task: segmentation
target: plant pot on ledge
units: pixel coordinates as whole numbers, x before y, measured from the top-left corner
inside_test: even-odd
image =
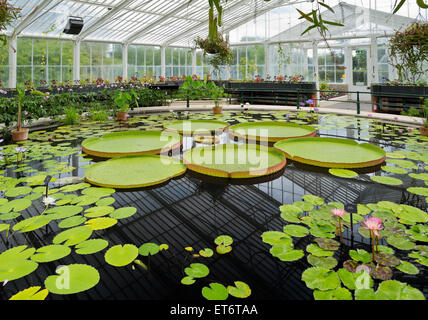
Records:
[[[29,128],[21,128],[21,130],[12,130],[12,140],[15,142],[24,141],[28,139]]]
[[[216,114],[221,114],[222,112],[222,106],[214,106],[213,109],[213,113]]]
[[[116,115],[116,119],[122,121],[126,121],[127,119],[127,112],[117,112]]]
[[[424,126],[421,126],[419,129],[421,135],[426,136],[428,136],[428,127]]]

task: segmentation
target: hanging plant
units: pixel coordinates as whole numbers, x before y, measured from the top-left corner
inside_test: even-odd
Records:
[[[207,54],[214,55],[209,62],[214,68],[214,69],[218,71],[221,65],[227,65],[231,63],[233,58],[233,55],[228,43],[221,34],[217,33],[213,41],[208,35],[208,38],[204,39],[200,37],[196,38],[195,41],[196,46],[204,51],[204,58]]]
[[[10,25],[12,21],[16,20],[19,17],[21,9],[20,8],[16,8],[9,4],[7,0],[0,0],[0,31],[5,31],[8,25]],[[3,45],[6,45],[7,41],[7,39],[6,35],[2,34],[1,36],[0,34],[0,39],[3,43]]]
[[[389,46],[390,63],[398,72],[399,82],[415,83],[423,77],[428,70],[424,68],[424,65],[428,59],[428,23],[421,22],[417,22],[410,25],[405,31],[397,31],[394,36],[390,39]]]

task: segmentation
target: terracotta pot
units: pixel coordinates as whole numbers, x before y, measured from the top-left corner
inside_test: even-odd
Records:
[[[21,130],[20,131],[16,130],[12,130],[12,140],[15,142],[20,141],[24,141],[28,139],[29,128],[21,128]]]
[[[127,119],[127,112],[117,112],[116,114],[116,118],[117,120],[126,121]]]
[[[421,135],[426,136],[428,136],[428,127],[422,126],[419,128]]]
[[[220,106],[217,106],[213,107],[213,113],[216,114],[221,114],[222,112],[222,107]]]

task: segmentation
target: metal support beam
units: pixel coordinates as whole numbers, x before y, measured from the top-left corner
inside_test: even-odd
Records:
[[[124,8],[133,2],[135,0],[122,0],[116,7],[109,11],[104,15],[89,26],[82,31],[75,39],[80,41],[84,39],[93,32],[100,28],[101,27],[108,21],[121,11]]]
[[[161,48],[161,75],[162,77],[166,77],[166,59],[165,54],[166,48],[167,47],[163,46]]]
[[[171,11],[171,12],[158,19],[154,20],[153,22],[146,26],[140,29],[139,29],[124,40],[125,43],[130,43],[139,38],[150,30],[154,28],[159,26],[159,24],[171,17],[172,17],[178,13],[185,9],[189,6],[189,2],[185,2],[184,4]]]
[[[9,38],[9,72],[8,87],[11,88],[16,88],[17,72],[17,37],[13,37]]]
[[[74,43],[73,52],[74,50],[73,59],[73,82],[75,83],[78,81],[80,81],[80,41],[75,40]]]
[[[267,77],[270,76],[270,59],[269,50],[269,46],[266,42],[264,45],[265,59],[265,74],[263,76],[266,81],[267,79]]]
[[[368,78],[368,86],[370,86],[374,83],[378,83],[379,82],[378,61],[378,51],[377,38],[372,36],[371,41],[370,54],[368,70],[369,71]]]
[[[40,4],[35,6],[33,10],[28,14],[15,26],[14,30],[14,34],[15,38],[17,36],[27,27],[34,21],[40,18],[43,14],[39,16],[38,16],[48,5],[54,1],[55,0],[43,0]]]
[[[192,70],[192,75],[196,75],[196,49],[193,48],[191,51],[191,57],[192,59],[191,58]]]
[[[316,84],[316,91],[317,89],[316,97],[316,101],[315,105],[317,105],[319,104],[320,96],[319,88],[320,88],[319,72],[318,55],[318,43],[314,41],[312,45],[313,51],[313,59],[314,71],[313,75],[314,81]]]
[[[126,43],[122,45],[122,74],[123,80],[127,79],[128,80],[128,43],[127,45]]]

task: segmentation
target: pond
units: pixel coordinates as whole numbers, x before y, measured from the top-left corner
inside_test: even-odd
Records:
[[[46,299],[124,299],[167,300],[217,298],[237,299],[241,297],[263,300],[312,300],[316,298],[347,298],[355,289],[355,278],[349,279],[352,268],[362,264],[370,265],[372,248],[369,231],[361,228],[358,222],[371,214],[382,219],[384,225],[378,245],[386,263],[373,264],[374,289],[381,287],[380,297],[388,290],[380,284],[392,278],[413,287],[409,296],[414,299],[428,296],[427,273],[427,197],[428,140],[411,128],[394,123],[384,123],[371,119],[299,112],[226,112],[215,116],[207,113],[177,114],[169,113],[141,115],[129,118],[125,124],[116,121],[85,123],[30,133],[29,141],[19,145],[4,145],[0,207],[0,252],[26,245],[13,254],[0,256],[0,281],[8,280],[0,291],[3,301],[22,290],[35,286],[51,288],[61,277],[61,266],[68,266],[72,275],[83,278],[82,283],[72,283],[69,291],[47,293]],[[160,185],[147,188],[124,190],[93,187],[83,181],[85,170],[98,160],[81,153],[81,143],[85,139],[123,130],[162,130],[163,123],[179,118],[224,120],[231,124],[271,120],[289,121],[298,124],[308,124],[318,129],[319,136],[349,139],[381,146],[387,153],[386,166],[348,171],[331,171],[290,161],[283,170],[267,177],[236,182],[211,178],[190,172]],[[331,228],[338,220],[328,212],[336,207],[354,213],[352,224],[349,214],[343,217],[343,244],[333,250],[324,248],[316,239],[340,239]],[[47,175],[55,177],[49,184],[49,195],[57,200],[47,210],[43,200]],[[195,143],[191,137],[184,137],[182,152],[174,156],[180,158],[185,151],[204,144]],[[312,285],[318,279],[310,271],[328,276],[331,280],[319,287]],[[218,143],[237,143],[231,136],[223,132]],[[42,214],[51,218],[36,219],[29,225],[25,220]],[[371,291],[367,288],[359,297],[373,298]],[[395,293],[406,287],[393,282]],[[69,235],[63,232],[74,229]]]

